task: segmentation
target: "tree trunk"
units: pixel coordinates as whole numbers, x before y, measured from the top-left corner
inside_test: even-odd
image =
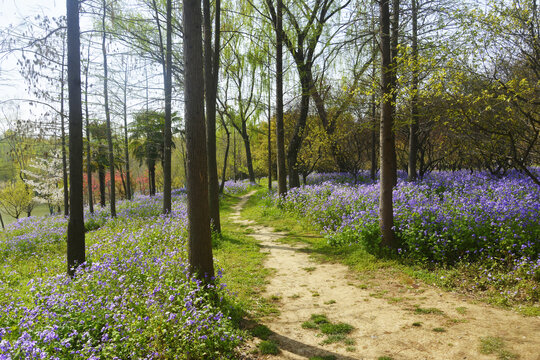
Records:
[[[206,136],[208,156],[208,183],[210,220],[213,232],[221,233],[219,206],[219,187],[217,170],[216,129],[216,101],[219,58],[219,47],[220,5],[219,0],[216,1],[214,51],[212,48],[212,36],[210,4],[210,0],[203,0],[204,26],[204,65],[206,101]]]
[[[129,148],[128,145],[128,136],[127,113],[127,97],[128,75],[128,63],[126,59],[126,66],[124,80],[123,109],[124,131],[124,149],[126,169],[126,198],[131,201],[132,197],[132,190],[130,170]]]
[[[415,181],[417,177],[417,171],[416,167],[417,163],[418,143],[418,117],[419,113],[418,106],[418,87],[419,79],[418,48],[417,19],[418,13],[417,4],[417,0],[412,0],[412,58],[413,64],[412,87],[411,112],[411,123],[409,129],[409,147],[408,170],[408,181]]]
[[[60,109],[61,127],[61,144],[63,176],[63,184],[64,206],[64,215],[67,216],[69,215],[69,198],[68,181],[67,160],[65,134],[65,121],[64,98],[64,77],[65,55],[65,48],[63,48],[62,58],[61,73],[61,90],[60,103],[61,111]]]
[[[92,177],[91,154],[91,139],[89,123],[89,117],[88,94],[88,77],[90,61],[90,41],[89,41],[87,54],[88,60],[87,64],[85,68],[85,120],[86,130],[87,146],[86,161],[87,165],[86,170],[87,177],[88,197],[89,209],[90,213],[94,213],[93,191],[92,186]]]
[[[372,118],[371,141],[371,160],[370,177],[372,181],[376,181],[377,163],[376,149],[377,147],[377,125],[376,110],[375,91],[371,96],[371,114]],[[373,55],[372,64],[372,77],[375,81],[376,73],[376,60],[378,52],[377,43],[374,20],[373,21],[373,38],[372,51]]]
[[[98,165],[98,176],[99,180],[100,196],[100,206],[105,208],[106,204],[106,191],[105,186],[106,188],[105,179],[105,170],[104,166],[100,163]]]
[[[271,106],[270,101],[271,93],[270,95],[270,90],[269,88],[269,92],[268,115],[268,128],[267,137],[268,159],[268,190],[271,191],[272,189],[272,149],[271,128]]]
[[[400,0],[392,0],[392,5],[391,36],[391,48],[390,52],[391,56],[391,86],[392,92],[391,97],[392,101],[391,105],[392,109],[392,127],[393,125],[396,112],[397,102],[397,69],[399,37],[399,16]],[[395,146],[395,134],[392,128],[391,135],[393,139],[390,144],[391,148],[391,152],[392,174],[391,172],[393,186],[397,185],[397,156]]]
[[[155,174],[155,161],[153,160],[148,160],[147,162],[149,178],[149,195],[151,196],[155,196],[156,194]]]
[[[291,139],[290,139],[287,153],[287,157],[289,170],[289,188],[299,187],[300,185],[299,175],[297,165],[297,158],[301,147],[303,132],[306,124],[309,108],[309,101],[310,97],[309,92],[309,84],[303,81],[302,88],[302,92],[300,114],[298,119]]]
[[[214,277],[209,211],[206,140],[204,116],[204,80],[202,64],[201,8],[199,0],[183,0],[184,34],[185,102],[185,114],[188,163],[187,186],[188,228],[188,254],[191,273],[196,275],[201,280],[210,282]]]
[[[110,207],[111,217],[116,217],[115,196],[115,174],[114,155],[112,137],[112,130],[108,94],[108,64],[107,60],[106,37],[106,0],[103,0],[102,4],[103,8],[102,23],[102,42],[103,64],[103,72],[104,78],[103,80],[104,102],[107,130],[108,152],[110,180]]]
[[[171,129],[172,111],[171,107],[172,89],[172,0],[167,0],[166,3],[167,10],[166,33],[166,53],[164,78],[165,100],[164,148],[163,171],[164,178],[163,201],[163,214],[170,213],[172,204],[171,193],[171,158],[172,136]]]
[[[67,0],[67,33],[68,55],[68,81],[69,103],[69,148],[70,179],[71,189],[70,193],[71,209],[68,222],[67,241],[67,271],[70,276],[74,276],[76,267],[77,267],[85,262],[85,239],[83,207],[83,171],[82,167],[83,159],[82,116],[81,91],[80,64],[80,50],[79,17],[78,13],[79,1],[75,0]]]
[[[248,173],[249,179],[251,183],[255,183],[255,177],[252,158],[250,143],[249,136],[246,126],[246,122],[242,120],[242,130],[241,134],[244,144],[246,155],[246,160],[248,169]]]
[[[276,133],[277,155],[278,195],[283,197],[287,194],[287,186],[285,158],[284,124],[283,111],[283,56],[282,11],[283,7],[282,0],[277,0],[277,6],[276,11],[277,15],[276,28]]]
[[[224,190],[224,186],[226,178],[226,173],[228,156],[230,145],[230,133],[223,118],[221,118],[221,121],[225,131],[227,140],[225,152],[224,157],[223,167],[221,184],[219,189],[219,193],[222,194]]]
[[[389,27],[390,23],[389,4],[389,0],[381,0],[380,5],[380,26],[381,66],[381,84],[382,90],[381,111],[380,134],[380,201],[379,206],[380,230],[382,237],[382,245],[388,247],[396,247],[396,243],[393,228],[393,202],[392,198],[393,182],[393,172],[395,172],[392,162],[392,152],[393,148],[392,144],[394,140],[392,127],[393,123],[392,98],[392,68],[390,50],[390,44]]]

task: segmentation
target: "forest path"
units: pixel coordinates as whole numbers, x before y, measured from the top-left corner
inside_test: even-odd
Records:
[[[242,197],[230,218],[233,222],[246,226],[268,254],[265,266],[275,271],[266,288],[266,297],[275,301],[281,314],[263,319],[262,323],[270,328],[273,333],[269,338],[278,344],[282,352],[278,355],[263,355],[261,359],[308,359],[317,356],[321,359],[391,359],[395,360],[444,359],[507,359],[540,360],[540,317],[528,317],[480,303],[475,303],[460,296],[420,283],[406,275],[391,270],[361,279],[342,264],[316,262],[308,255],[306,246],[289,244],[281,241],[287,234],[242,218],[240,212],[253,192]],[[331,338],[321,333],[320,329],[304,329],[301,324],[310,320],[311,314],[324,314],[331,323],[347,323],[355,328],[348,334]],[[493,350],[491,355],[480,353],[482,338]]]

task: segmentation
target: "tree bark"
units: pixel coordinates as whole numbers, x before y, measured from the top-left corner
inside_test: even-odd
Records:
[[[381,84],[382,90],[381,111],[380,134],[380,192],[379,215],[380,230],[382,238],[381,245],[392,248],[396,247],[396,243],[393,228],[393,201],[392,197],[393,183],[393,174],[394,170],[392,160],[392,155],[394,137],[392,128],[393,124],[392,97],[392,69],[390,49],[390,38],[389,29],[390,25],[389,0],[381,0],[380,5],[380,26],[381,66]]]
[[[226,173],[228,156],[229,152],[230,144],[230,133],[223,118],[221,116],[221,121],[226,134],[227,141],[226,146],[223,165],[222,178],[221,184],[219,189],[219,193],[222,194],[224,190],[224,186],[226,178]]]
[[[400,0],[392,0],[391,35],[391,48],[390,52],[391,56],[391,89],[392,93],[391,97],[392,101],[391,105],[392,109],[392,127],[394,126],[394,120],[396,112],[397,102],[397,61],[399,49],[398,50],[399,40],[399,24]],[[393,170],[391,174],[393,187],[397,184],[397,156],[395,146],[395,134],[392,128],[392,134],[393,139],[390,145],[391,147],[391,154],[392,158],[391,161]]]
[[[64,206],[64,216],[69,216],[69,201],[68,178],[67,163],[66,144],[65,137],[66,139],[65,128],[65,120],[64,97],[64,83],[65,51],[65,47],[63,47],[62,57],[61,74],[61,87],[60,100],[61,136],[61,144],[63,176],[63,184]]]
[[[269,81],[268,96],[268,130],[267,134],[268,168],[268,190],[271,191],[272,189],[272,148],[271,125],[271,87]],[[268,70],[270,70],[270,57],[269,59]]]
[[[207,160],[208,164],[209,206],[211,226],[213,231],[220,233],[221,229],[219,207],[219,187],[217,170],[216,129],[216,104],[217,84],[219,68],[220,8],[220,4],[219,0],[216,1],[214,49],[212,49],[212,35],[210,5],[210,0],[203,0],[204,26],[204,66],[206,99],[206,137],[208,156]]]
[[[172,201],[171,196],[171,159],[172,135],[171,130],[172,110],[171,106],[172,92],[172,0],[166,0],[166,13],[167,18],[166,23],[166,53],[164,79],[165,101],[164,138],[164,148],[163,171],[164,178],[163,199],[163,213],[166,214],[171,212]]]
[[[103,165],[99,161],[98,166],[98,176],[100,192],[100,206],[105,208],[106,204],[106,194],[105,173],[105,169]],[[100,147],[101,148],[101,144]]]
[[[130,170],[130,163],[128,141],[128,136],[127,113],[127,97],[128,75],[128,63],[126,59],[126,67],[124,77],[123,109],[124,131],[124,149],[126,168],[126,198],[131,201],[132,197],[132,190]]]
[[[67,33],[68,55],[68,82],[69,104],[69,149],[70,179],[71,189],[70,193],[71,209],[68,222],[67,241],[67,271],[70,276],[74,276],[76,268],[85,262],[85,239],[83,207],[83,171],[82,167],[83,159],[82,116],[81,91],[80,62],[80,43],[79,20],[78,10],[79,6],[79,1],[75,0],[67,0]]]
[[[418,117],[419,113],[418,106],[418,85],[419,81],[418,56],[418,48],[417,17],[418,15],[417,0],[411,0],[412,4],[412,60],[413,64],[412,85],[411,114],[411,123],[409,127],[409,147],[408,170],[408,181],[415,181],[417,177],[417,170],[416,166],[417,164],[418,142]]]
[[[86,169],[87,179],[88,193],[88,197],[89,209],[90,213],[94,213],[93,191],[92,186],[92,176],[91,153],[91,139],[89,121],[88,91],[88,77],[90,61],[90,41],[89,41],[87,54],[88,60],[87,64],[85,68],[85,120],[86,130],[87,146],[86,161],[87,165]]]
[[[285,158],[284,124],[283,111],[283,40],[282,15],[283,7],[282,0],[277,0],[276,13],[277,13],[276,24],[276,134],[277,154],[278,192],[279,196],[284,197],[287,192],[287,186]]]
[[[111,217],[116,217],[115,196],[115,174],[114,155],[112,137],[112,130],[108,94],[108,67],[106,43],[106,0],[103,0],[102,4],[103,8],[102,21],[102,51],[103,55],[104,93],[104,103],[106,120],[107,130],[108,154],[109,162],[110,184],[110,207]]]
[[[148,172],[149,174],[149,195],[151,196],[155,196],[156,194],[155,174],[155,160],[151,159],[147,161]]]
[[[199,0],[183,0],[184,40],[185,94],[185,114],[188,161],[187,181],[188,227],[189,232],[188,241],[188,254],[191,273],[196,275],[199,279],[207,282],[212,281],[214,274],[211,239],[208,192],[207,161],[206,141],[204,111],[204,86],[201,25],[201,9]]]

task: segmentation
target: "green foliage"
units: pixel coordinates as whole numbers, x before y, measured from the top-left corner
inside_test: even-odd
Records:
[[[487,336],[480,339],[480,353],[489,355],[492,354],[496,354],[499,360],[511,360],[518,359],[519,356],[507,350],[502,338],[490,336]]]
[[[261,354],[266,355],[278,355],[280,352],[278,345],[275,342],[266,340],[258,344],[258,348]]]
[[[346,334],[350,333],[354,328],[353,326],[345,323],[332,324],[330,323],[320,324],[320,329],[323,334],[331,335]]]
[[[251,331],[252,335],[259,338],[263,340],[268,340],[269,336],[273,333],[272,332],[267,326],[259,324],[254,328]]]
[[[31,188],[19,179],[17,182],[8,184],[0,192],[0,206],[3,211],[14,218],[18,219],[22,213],[28,210],[33,204],[33,193]]]

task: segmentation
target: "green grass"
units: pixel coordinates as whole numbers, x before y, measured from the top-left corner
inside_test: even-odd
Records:
[[[422,308],[418,306],[416,306],[414,310],[415,313],[418,314],[429,314],[444,315],[444,313],[442,310],[435,308]]]
[[[262,342],[258,344],[258,348],[261,354],[266,355],[275,355],[279,354],[280,351],[278,346],[275,342],[271,341],[262,341]]]
[[[328,355],[326,356],[318,356],[310,357],[309,360],[336,360],[336,356],[332,355]]]
[[[328,335],[326,339],[321,342],[322,345],[333,344],[333,343],[344,342],[346,339],[345,335],[341,334],[331,334],[333,335]]]
[[[328,318],[323,314],[312,314],[310,318],[311,322],[318,325],[324,324],[328,324],[329,322]]]
[[[504,341],[500,337],[487,336],[480,339],[480,353],[489,355],[493,354],[497,355],[497,359],[502,360],[512,360],[519,359],[519,356],[507,350]]]
[[[467,308],[462,306],[461,307],[457,307],[456,310],[459,314],[463,315],[466,314],[467,310]]]
[[[350,325],[345,323],[341,323],[335,324],[328,323],[326,324],[322,324],[320,325],[320,329],[323,334],[332,335],[343,334],[347,334],[351,332],[354,328],[354,327]]]
[[[272,332],[267,326],[259,324],[254,328],[251,330],[251,334],[256,337],[261,339],[262,340],[268,340],[269,336],[273,333]]]

